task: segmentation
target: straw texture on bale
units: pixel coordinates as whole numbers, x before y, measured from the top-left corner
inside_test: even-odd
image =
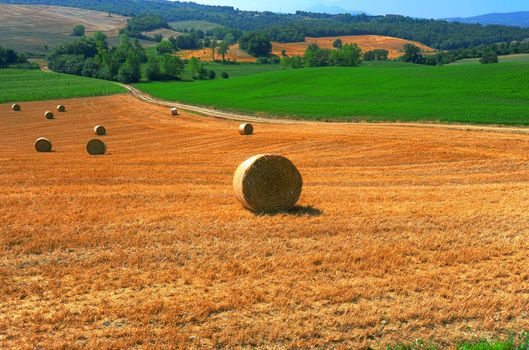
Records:
[[[103,136],[106,135],[106,128],[100,125],[98,125],[94,127],[94,133],[99,136]]]
[[[52,149],[52,144],[50,140],[46,138],[40,137],[42,138],[38,138],[35,142],[35,148],[37,152],[50,152]]]
[[[98,139],[91,139],[87,144],[86,148],[87,152],[91,155],[102,155],[106,153],[106,144],[102,141]]]
[[[177,108],[172,108],[171,110],[171,114],[174,116],[178,115],[178,111]]]
[[[13,104],[12,106],[12,110],[15,111],[20,111],[21,109],[20,105],[18,104]]]
[[[50,111],[46,111],[44,114],[45,118],[48,119],[54,119],[54,114]]]
[[[242,135],[252,135],[254,130],[253,125],[248,123],[244,123],[239,126],[239,133]]]
[[[60,112],[65,112],[66,110],[65,106],[63,105],[58,105],[57,107],[57,111]]]
[[[301,175],[293,163],[288,159],[279,155],[264,154],[254,156],[243,162],[237,169],[234,175],[233,184],[236,197],[241,204],[248,209],[257,212],[271,212],[284,211],[293,207],[297,202],[300,196],[303,184]]]

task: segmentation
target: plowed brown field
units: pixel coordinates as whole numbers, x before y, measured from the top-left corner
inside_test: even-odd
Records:
[[[401,341],[427,338],[444,345],[477,337],[500,337],[510,330],[529,329],[529,135],[440,129],[382,124],[254,124],[256,133],[248,138],[237,135],[237,123],[182,113],[178,118],[170,117],[168,109],[140,102],[125,94],[110,97],[26,103],[20,113],[9,112],[9,105],[0,105],[0,348],[131,348],[292,347],[357,348],[368,344],[375,348]],[[305,187],[297,210],[273,216],[257,216],[243,209],[234,197],[230,182],[237,165],[251,155],[266,152],[280,153],[290,158],[303,174]],[[83,150],[95,124],[106,126],[108,155],[90,158]],[[55,153],[36,154],[32,144],[39,135],[53,140]],[[57,120],[44,120],[42,112],[64,102],[69,112],[57,114]]]
[[[327,37],[315,38],[307,37],[304,42],[292,43],[283,43],[273,42],[273,54],[281,56],[283,50],[285,50],[288,56],[302,56],[309,45],[313,43],[318,44],[321,48],[328,49],[332,49],[334,41],[338,38],[342,40],[343,44],[356,44],[361,47],[364,52],[376,49],[385,49],[389,51],[389,58],[392,59],[402,56],[404,53],[403,48],[405,44],[410,43],[417,45],[426,53],[433,53],[435,50],[423,44],[416,42],[398,38],[374,35],[361,35],[357,36],[347,36]]]

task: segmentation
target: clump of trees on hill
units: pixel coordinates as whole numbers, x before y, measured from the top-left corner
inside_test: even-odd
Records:
[[[171,37],[169,40],[172,45],[174,50],[191,50],[198,49],[202,47],[202,40],[205,37],[200,35],[196,32],[191,32],[189,33],[185,33],[176,37]]]
[[[281,60],[284,66],[289,66],[293,68],[312,67],[338,66],[343,67],[354,67],[360,65],[362,62],[362,50],[357,44],[349,44],[343,45],[339,48],[333,50],[321,49],[318,45],[313,43],[306,50],[303,57],[293,57],[283,56]]]
[[[74,26],[72,30],[72,36],[76,36],[81,37],[85,36],[85,26],[80,24],[75,26]]]
[[[0,46],[0,68],[35,68],[36,66],[29,63],[26,56],[22,54],[18,54],[18,53],[11,49],[4,48]]]
[[[364,61],[387,61],[389,58],[389,51],[384,49],[373,49],[375,50],[366,51],[363,56]]]
[[[426,57],[423,53],[421,49],[421,48],[416,45],[412,44],[405,44],[404,46],[404,50],[405,54],[401,57],[401,60],[405,62],[417,64],[424,64],[428,63]]]
[[[162,40],[162,36],[158,34],[152,37],[142,34],[143,31],[148,31],[163,28],[170,28],[169,24],[164,20],[160,16],[152,14],[142,14],[128,19],[126,27],[120,30],[120,33],[130,37],[147,40],[154,41],[158,41],[158,42]]]
[[[494,52],[493,51],[489,51],[489,52],[484,53],[480,60],[480,63],[483,64],[492,64],[499,63],[499,59],[498,55]]]
[[[120,43],[117,47],[109,48],[105,34],[98,32],[91,38],[85,38],[61,45],[54,49],[47,57],[50,69],[59,72],[127,83],[131,83],[139,81],[141,77],[141,64],[147,61],[147,57],[143,49],[137,39],[131,40],[125,35],[120,36]]]
[[[240,48],[246,51],[250,54],[256,57],[267,57],[271,55],[272,51],[272,44],[269,38],[265,35],[260,33],[255,32],[251,32],[242,36],[239,42]]]
[[[146,68],[146,75],[147,79],[151,81],[162,80],[171,80],[176,79],[180,77],[184,70],[184,63],[179,57],[170,55],[152,55],[148,57]]]

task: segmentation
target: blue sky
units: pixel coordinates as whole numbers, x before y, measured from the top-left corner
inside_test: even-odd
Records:
[[[356,10],[365,11],[372,14],[386,14],[388,13],[431,18],[460,17],[465,17],[483,14],[493,12],[502,12],[529,11],[529,0],[446,0],[442,1],[420,0],[273,0],[259,1],[237,0],[193,0],[196,2],[204,4],[221,5],[227,5],[242,9],[292,12],[298,9],[305,9],[317,4],[336,5],[348,10]]]

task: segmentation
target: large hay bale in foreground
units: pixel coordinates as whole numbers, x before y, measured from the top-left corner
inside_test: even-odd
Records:
[[[50,111],[46,111],[44,114],[45,118],[50,120],[53,119],[54,119],[54,114]]]
[[[87,144],[86,148],[87,152],[91,155],[103,155],[106,153],[106,149],[107,149],[106,145],[102,140],[96,139],[91,139]]]
[[[104,126],[98,125],[94,127],[94,133],[99,136],[103,136],[106,135],[106,128]]]
[[[240,135],[252,135],[254,130],[253,125],[248,123],[244,123],[239,126],[239,131]]]
[[[171,114],[174,116],[178,115],[178,111],[177,108],[172,108],[171,110]]]
[[[40,138],[38,138],[35,142],[35,148],[37,152],[51,152],[52,148],[52,144],[50,140],[46,138],[42,137]]]
[[[303,184],[301,175],[293,163],[285,157],[278,155],[265,154],[251,157],[242,163],[237,169],[234,175],[233,184],[236,197],[243,206],[255,212],[271,212],[284,211],[293,207],[297,202],[300,196]]]
[[[58,112],[65,112],[66,110],[65,106],[63,105],[58,105],[56,108]]]
[[[19,112],[17,111],[21,111],[21,107],[20,105],[15,103],[15,104],[12,105],[12,111]]]

